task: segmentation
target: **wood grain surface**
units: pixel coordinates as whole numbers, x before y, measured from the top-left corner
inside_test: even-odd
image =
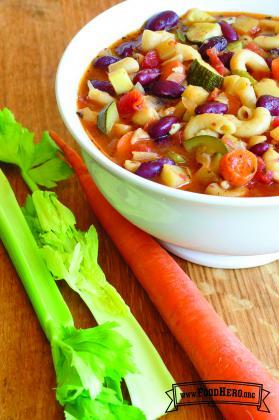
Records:
[[[43,130],[52,128],[74,144],[63,125],[56,106],[54,91],[55,74],[58,62],[65,47],[76,32],[88,21],[118,1],[111,0],[0,0],[0,106],[8,106],[15,114],[17,119],[40,136]],[[63,418],[63,412],[55,400],[55,379],[49,347],[19,279],[4,249],[0,247],[0,420],[57,420]],[[279,311],[279,263],[274,263],[261,268],[228,271],[208,269],[177,259],[179,263],[192,278],[217,311],[240,338],[277,378],[279,378],[279,324],[277,315]],[[100,236],[100,262],[109,280],[119,291],[149,336],[177,381],[197,380],[198,376],[187,357],[174,339],[166,326],[107,236],[100,227],[88,207],[76,179],[72,178],[60,184],[57,192],[62,201],[75,212],[80,228],[86,228],[92,223],[96,225]],[[66,285],[61,283],[61,289],[73,313],[78,326],[93,326],[94,321],[77,296],[70,291]],[[186,407],[166,417],[172,419],[220,419],[221,415],[215,407]],[[15,169],[1,165],[10,179],[19,201],[23,203],[27,191]]]

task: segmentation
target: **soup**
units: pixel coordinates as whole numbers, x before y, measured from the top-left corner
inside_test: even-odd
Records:
[[[86,131],[96,146],[114,162],[136,175],[173,188],[214,195],[245,197],[279,195],[279,20],[268,16],[243,14],[215,14],[192,9],[180,18],[174,12],[166,11],[151,17],[141,29],[121,39],[94,58],[81,81],[78,94],[77,112]]]

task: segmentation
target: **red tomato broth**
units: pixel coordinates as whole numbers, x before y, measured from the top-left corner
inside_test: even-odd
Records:
[[[197,161],[193,152],[186,152],[182,142],[178,139],[178,135],[175,134],[165,141],[148,141],[151,152],[157,152],[160,157],[167,157],[169,152],[174,152],[184,157],[185,163],[178,165],[183,168],[189,168],[193,174],[191,182],[178,188],[184,190],[200,193],[205,193],[205,185],[195,178],[195,172],[202,166]],[[120,162],[115,155],[117,141],[120,139],[113,136],[114,131],[108,134],[104,134],[100,131],[95,123],[86,121],[81,118],[81,122],[87,133],[90,138],[102,153],[118,165],[123,166],[123,162]],[[88,80],[97,80],[108,81],[108,76],[107,71],[95,67],[91,64],[86,71],[80,83],[78,93],[77,110],[87,107],[94,111],[99,112],[103,106],[91,100],[87,97],[88,93]],[[279,195],[279,183],[274,182],[268,185],[260,183],[253,179],[246,186],[247,190],[245,196],[250,197],[271,196],[275,196]],[[115,49],[124,42],[137,40],[143,29],[140,29],[120,39],[107,50],[108,55],[117,56]],[[226,12],[219,14],[211,13],[217,20],[223,17],[236,17],[244,14],[240,13]],[[167,108],[176,106],[181,98],[177,99],[163,99],[163,107]],[[132,130],[136,130],[139,126],[133,123],[130,118],[123,117],[119,122],[130,125]],[[249,16],[259,19],[266,18],[266,15],[244,13]],[[261,34],[261,29],[254,29],[250,35],[252,38]],[[151,181],[162,183],[160,176],[155,176]],[[175,29],[184,27],[180,20],[178,25]],[[132,150],[141,150],[140,144]],[[135,51],[141,54],[141,50],[139,46]],[[188,63],[184,63],[187,72],[189,67]],[[115,95],[113,96],[118,100],[122,95]],[[186,123],[182,122],[182,132]],[[222,179],[219,172],[218,174],[221,182]],[[235,97],[237,104],[239,98]],[[278,20],[276,17],[271,20]],[[237,112],[237,105],[234,110]],[[168,32],[173,32],[176,30],[171,30]],[[131,157],[127,155],[127,160]],[[162,61],[159,66],[162,67]]]

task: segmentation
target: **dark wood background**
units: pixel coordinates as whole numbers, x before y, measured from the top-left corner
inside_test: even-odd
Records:
[[[0,106],[8,106],[15,114],[17,119],[40,136],[44,129],[54,129],[73,144],[72,140],[63,125],[56,106],[54,91],[55,72],[63,50],[76,32],[87,22],[102,11],[118,2],[114,0],[0,0]],[[55,379],[49,346],[42,332],[28,299],[3,247],[0,246],[0,420],[57,420],[63,418],[63,412],[55,400]],[[241,339],[278,379],[279,377],[279,324],[277,316],[279,309],[279,263],[274,263],[264,267],[249,270],[227,271],[207,269],[177,259],[215,308]],[[149,336],[177,381],[186,381],[198,379],[197,374],[187,357],[174,339],[166,326],[107,236],[100,227],[88,207],[76,179],[74,177],[60,185],[57,192],[61,200],[75,212],[80,227],[86,229],[92,223],[96,225],[100,236],[100,262],[109,280],[119,291]],[[89,313],[77,296],[61,283],[61,289],[72,311],[79,326],[93,326],[94,322]],[[168,415],[170,419],[221,419],[216,408],[210,407],[181,408],[177,413]],[[9,177],[18,198],[22,204],[27,191],[15,169],[1,165]]]

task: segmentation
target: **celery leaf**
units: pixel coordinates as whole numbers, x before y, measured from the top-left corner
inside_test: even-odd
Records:
[[[47,132],[44,133],[39,143],[34,143],[34,135],[26,128],[16,121],[12,113],[6,107],[0,111],[0,161],[16,165],[20,168],[22,176],[29,187],[33,191],[38,189],[38,185],[49,188],[55,187],[58,181],[66,179],[71,175],[72,171],[66,162],[60,159],[58,155],[60,151]]]

